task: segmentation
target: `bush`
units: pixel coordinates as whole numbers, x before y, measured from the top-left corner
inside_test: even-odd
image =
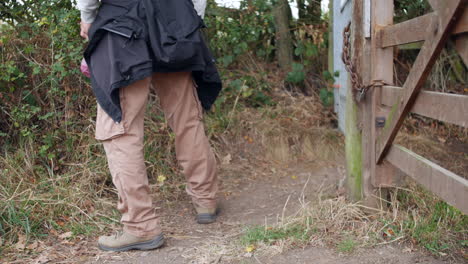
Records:
[[[66,138],[65,131],[56,129],[64,127],[73,127],[80,123],[82,117],[78,115],[80,109],[87,109],[91,102],[89,99],[91,94],[79,72],[78,66],[83,48],[83,42],[78,34],[77,23],[79,19],[79,13],[73,7],[70,1],[63,0],[59,1],[7,1],[6,5],[14,7],[5,11],[3,4],[0,12],[7,23],[2,25],[1,29],[0,50],[1,57],[0,76],[0,95],[3,102],[0,113],[0,130],[2,141],[10,143],[2,146],[6,147],[12,144],[18,144],[32,138],[41,143],[41,148],[56,152],[44,157],[46,160],[58,157],[67,152],[64,146],[58,147],[57,142],[63,142]],[[17,18],[21,13],[21,19]]]
[[[79,72],[79,64],[86,44],[79,35],[79,14],[72,0],[5,0],[0,3],[0,109],[0,179],[0,235],[3,240],[13,243],[21,236],[40,237],[55,231],[89,234],[92,230],[104,227],[99,223],[109,223],[109,218],[118,218],[110,203],[101,201],[114,195],[103,151],[93,138],[93,122],[96,111],[96,103],[87,79]],[[267,63],[273,62],[275,35],[270,0],[253,0],[251,7],[243,0],[241,10],[232,10],[214,6],[212,0],[206,19],[206,35],[217,60],[226,86],[215,106],[217,112],[209,116],[210,132],[224,131],[231,122],[229,114],[234,107],[257,107],[274,103],[270,95],[272,84],[276,86],[276,68],[268,68]],[[155,175],[165,175],[176,187],[181,178],[177,178],[177,166],[174,155],[173,142],[174,138],[166,126],[161,111],[149,111],[145,121],[148,129],[145,153],[148,162],[157,166],[149,166],[150,180],[154,181]],[[298,70],[302,81],[313,63],[307,62],[317,57],[323,49],[310,39],[307,34],[298,32],[296,56],[304,68]]]
[[[233,9],[217,7],[214,1],[209,1],[208,11],[205,20],[207,27],[207,33],[211,48],[213,52],[218,59],[220,66],[226,67],[235,62],[237,58],[246,53],[250,52],[262,59],[272,59],[274,48],[273,41],[275,32],[273,20],[271,0],[251,0],[251,6],[248,5],[248,1],[242,1],[239,9]]]

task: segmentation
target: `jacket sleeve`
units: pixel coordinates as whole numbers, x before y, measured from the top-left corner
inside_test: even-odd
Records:
[[[77,3],[77,8],[80,10],[81,14],[81,20],[86,23],[93,23],[97,14],[97,13],[99,6],[99,0],[78,0]]]
[[[200,17],[204,18],[206,6],[207,6],[207,1],[205,0],[192,0],[194,4],[195,9]]]

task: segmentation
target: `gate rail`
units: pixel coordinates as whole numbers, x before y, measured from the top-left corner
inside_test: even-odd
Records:
[[[378,84],[368,92],[360,108],[362,127],[363,172],[362,175],[364,196],[369,196],[375,187],[388,187],[397,185],[397,169],[401,170],[432,192],[459,209],[465,214],[468,214],[468,180],[449,171],[421,156],[401,146],[394,144],[394,140],[405,119],[409,113],[414,113],[441,121],[468,128],[468,96],[426,91],[422,91],[422,87],[444,46],[451,37],[455,40],[457,49],[465,64],[468,65],[468,0],[428,0],[434,12],[397,24],[393,24],[394,4],[392,0],[353,0],[353,56],[359,59],[357,67],[362,77],[364,83],[372,83],[378,80],[388,84],[394,83],[393,77],[394,61],[394,46],[421,41],[424,43],[412,67],[407,79],[402,87]],[[376,120],[385,117],[385,126],[381,128],[376,126]],[[366,31],[366,26],[370,26],[370,38],[366,38]],[[363,20],[365,16],[370,16],[370,24]]]

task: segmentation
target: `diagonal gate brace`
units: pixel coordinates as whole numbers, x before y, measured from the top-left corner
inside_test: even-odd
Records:
[[[444,1],[437,1],[437,16],[434,16],[435,21],[434,26],[429,32],[424,44],[403,87],[403,92],[398,102],[394,105],[385,127],[376,141],[376,162],[380,164],[391,147],[396,136],[403,123],[404,119],[410,111],[420,91],[444,45],[450,36],[452,27],[457,23],[458,19],[462,16],[468,0],[446,0]]]

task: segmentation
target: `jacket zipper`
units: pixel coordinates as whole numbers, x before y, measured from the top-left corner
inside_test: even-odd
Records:
[[[106,27],[104,27],[102,28],[110,32],[123,36],[127,38],[131,38],[133,35],[134,34],[130,35],[114,30],[110,29]]]

